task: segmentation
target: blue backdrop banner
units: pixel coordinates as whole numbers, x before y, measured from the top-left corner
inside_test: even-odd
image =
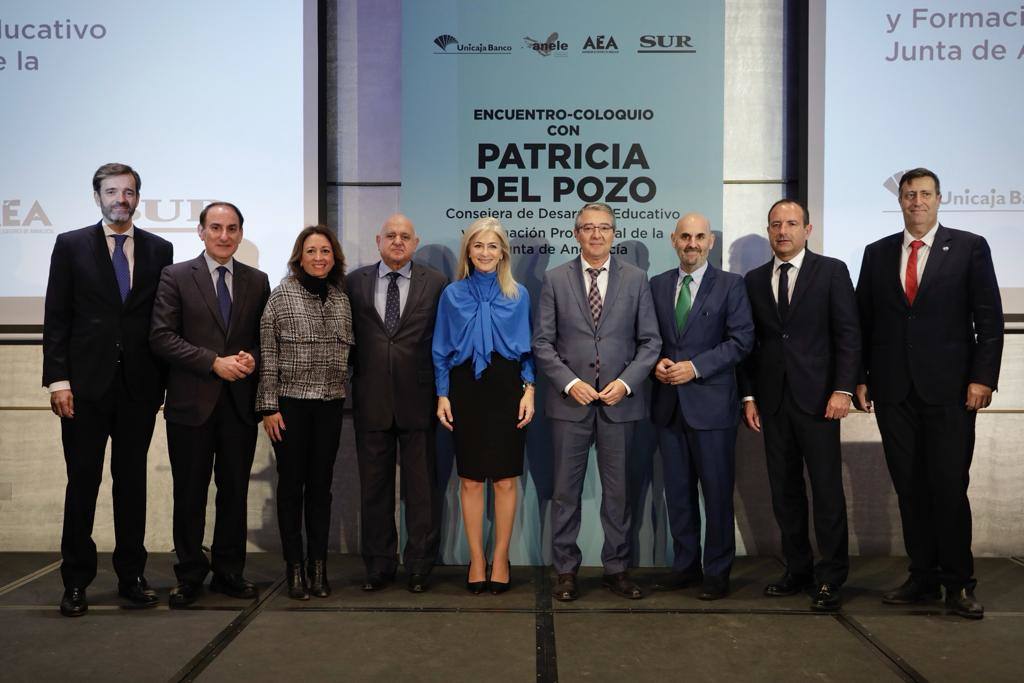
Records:
[[[536,301],[544,271],[579,254],[572,232],[574,212],[587,201],[604,201],[617,211],[617,231],[613,253],[655,274],[678,265],[668,238],[679,216],[688,211],[704,212],[716,228],[721,225],[723,144],[724,3],[692,0],[649,0],[627,3],[473,0],[408,0],[402,7],[402,209],[416,225],[422,241],[417,258],[452,275],[462,229],[484,214],[499,218],[512,239],[514,272]],[[528,466],[512,552],[515,563],[537,564],[550,562],[548,513],[551,490],[550,432],[540,418],[530,428],[527,452]],[[647,424],[640,429],[631,464],[635,561],[642,566],[670,559],[653,433]],[[598,564],[602,538],[598,513],[600,486],[592,462],[584,492],[584,518],[580,541],[586,564]],[[466,562],[455,484],[446,487],[443,561]],[[450,445],[442,437],[442,482],[451,475]]]

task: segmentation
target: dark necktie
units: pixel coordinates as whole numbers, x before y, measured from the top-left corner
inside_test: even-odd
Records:
[[[693,279],[692,275],[686,274],[683,279],[677,299],[675,312],[677,325],[678,330],[682,330],[685,324],[692,305],[692,297],[689,286]]]
[[[603,303],[597,281],[600,274],[604,269],[592,268],[586,268],[587,272],[590,278],[588,300],[594,324],[597,325],[600,319],[602,313]]]
[[[124,250],[124,245],[128,236],[116,234],[113,235],[114,243],[114,248],[112,256],[113,267],[122,302],[126,300],[130,291],[131,283],[131,278],[129,265]]]
[[[918,253],[920,248],[924,246],[924,242],[920,240],[913,240],[910,245],[911,251],[908,258],[905,276],[905,290],[907,299],[909,304],[913,304],[919,287],[918,268]]]
[[[225,328],[229,327],[232,305],[231,295],[228,290],[226,280],[226,276],[228,269],[224,266],[217,266],[218,276],[216,290],[220,311]]]
[[[789,285],[788,271],[793,267],[791,263],[783,263],[779,268],[778,301],[778,312],[781,319],[784,323],[787,317],[790,304]]]
[[[400,295],[397,281],[400,276],[399,272],[391,272],[386,275],[390,281],[387,288],[384,320],[386,332],[390,335],[393,333],[398,323],[400,315]]]

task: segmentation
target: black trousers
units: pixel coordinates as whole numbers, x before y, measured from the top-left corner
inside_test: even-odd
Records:
[[[92,537],[97,497],[101,481],[107,440],[111,441],[111,471],[115,543],[112,561],[117,576],[124,581],[143,575],[147,557],[144,545],[146,512],[147,456],[154,427],[157,407],[139,402],[129,394],[122,373],[118,372],[103,398],[97,401],[89,401],[76,396],[74,400],[75,418],[61,418],[62,440],[67,476],[61,549],[62,557],[61,574],[65,587],[87,587],[97,575],[97,552]]]
[[[356,438],[361,494],[361,549],[367,572],[390,576],[396,572],[398,536],[395,521],[395,480],[396,464],[400,458],[401,489],[405,504],[405,519],[408,536],[403,552],[404,562],[409,573],[430,574],[438,552],[440,536],[439,503],[436,487],[436,458],[435,429],[403,431],[393,424],[391,429],[380,431],[357,431]]]
[[[847,512],[842,477],[840,437],[840,420],[826,420],[823,415],[808,415],[797,406],[787,385],[784,389],[779,410],[774,414],[760,414],[765,440],[768,473],[774,513],[781,532],[783,554],[789,572],[794,575],[814,578],[815,582],[840,586],[846,581],[849,569]],[[804,478],[805,464],[811,485],[815,535],[821,558],[815,566],[808,531],[808,502]]]
[[[327,401],[279,397],[279,409],[286,427],[282,441],[274,444],[278,474],[277,497],[277,512],[283,552],[286,563],[297,564],[307,557],[311,560],[325,560],[327,552],[332,494],[333,471],[339,444],[344,400],[340,399]],[[305,521],[307,552],[303,554],[303,517]]]
[[[966,410],[962,402],[938,405],[927,405],[912,388],[906,400],[896,403],[875,403],[876,415],[888,466],[898,499],[906,551],[910,559],[910,575],[925,584],[936,586],[940,583],[956,593],[962,588],[974,589],[975,584],[972,549],[972,518],[968,496],[969,472],[974,450],[976,412]]]
[[[203,425],[190,426],[172,422],[167,422],[168,447],[173,479],[173,538],[178,561],[174,569],[179,582],[201,583],[211,569],[217,575],[241,574],[245,565],[247,524],[247,494],[257,435],[256,426],[241,419],[225,385],[211,416]],[[212,474],[216,487],[216,514],[210,560],[202,551],[206,516],[207,498]]]

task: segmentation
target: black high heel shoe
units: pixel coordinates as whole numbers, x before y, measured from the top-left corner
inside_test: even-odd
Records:
[[[486,580],[482,581],[470,581],[469,578],[472,564],[467,569],[466,589],[474,595],[482,594],[487,588],[488,583]]]
[[[508,565],[508,581],[503,583],[492,580],[488,581],[491,594],[495,595],[499,595],[509,590],[511,583],[511,564],[509,560]]]

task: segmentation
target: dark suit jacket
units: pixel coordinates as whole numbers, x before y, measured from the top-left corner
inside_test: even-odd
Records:
[[[388,430],[394,422],[400,430],[424,430],[435,425],[436,397],[431,349],[439,296],[448,281],[439,271],[413,262],[407,299],[398,324],[393,334],[389,336],[375,307],[374,298],[379,262],[352,272],[347,280],[356,343],[350,358],[353,367],[352,380],[355,428],[360,431]]]
[[[796,403],[803,412],[823,417],[830,394],[837,390],[854,393],[860,363],[861,341],[854,290],[846,265],[838,259],[819,255],[807,250],[793,291],[786,323],[781,322],[771,287],[773,260],[749,272],[745,280],[755,323],[756,341],[754,350],[742,368],[742,394],[755,396],[760,412],[775,413],[780,405],[784,383],[788,386]]]
[[[864,253],[857,289],[857,298],[864,338],[863,366],[873,401],[897,402],[906,398],[912,383],[920,397],[928,403],[952,403],[964,401],[967,383],[975,382],[996,389],[999,374],[1003,344],[1003,315],[1000,296],[989,247],[985,239],[972,233],[941,226],[937,229],[913,306],[908,304],[900,279],[900,266],[903,232],[888,236],[867,246]]]
[[[580,257],[547,271],[542,285],[540,301],[536,312],[532,344],[536,364],[548,380],[544,410],[550,418],[573,421],[585,420],[592,406],[581,406],[562,391],[576,376],[599,390],[619,377],[630,387],[632,394],[615,405],[599,407],[611,422],[635,421],[647,417],[647,379],[658,358],[662,343],[654,313],[649,284],[644,271],[613,256],[609,263],[609,279],[600,320],[595,327],[583,281]],[[595,386],[595,359],[600,356],[600,386]]]
[[[252,425],[258,422],[254,407],[259,375],[258,368],[248,376],[234,382],[226,382],[212,372],[215,357],[232,355],[244,350],[251,353],[259,363],[260,319],[270,292],[267,274],[234,260],[231,321],[228,330],[223,324],[212,278],[204,257],[201,253],[197,258],[169,266],[162,271],[153,312],[150,339],[153,351],[170,365],[164,414],[168,421],[191,426],[203,425],[213,412],[223,385],[227,386],[239,415]]]
[[[149,349],[149,327],[154,297],[161,269],[173,262],[173,248],[170,242],[136,227],[134,233],[134,267],[132,288],[126,301],[122,303],[102,225],[98,224],[58,235],[52,254],[45,303],[43,342],[43,386],[69,379],[74,396],[90,400],[101,399],[116,375],[119,359],[123,364],[125,381],[132,396],[157,408],[162,401],[164,381],[162,367]]]
[[[651,419],[657,426],[669,426],[677,404],[684,420],[691,428],[704,430],[733,428],[738,424],[740,403],[737,389],[735,368],[754,347],[754,325],[743,279],[740,275],[721,271],[708,264],[685,325],[681,331],[677,328],[675,314],[675,297],[680,268],[674,268],[653,278],[650,284],[662,342],[660,357],[674,361],[691,360],[702,376],[682,385],[665,385],[655,379],[653,385]]]

